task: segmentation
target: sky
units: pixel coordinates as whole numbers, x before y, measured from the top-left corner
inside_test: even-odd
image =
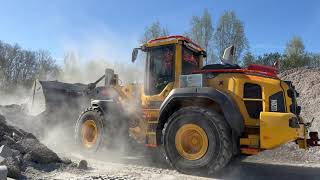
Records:
[[[116,0],[112,1],[104,0],[53,0],[49,1],[37,0],[22,1],[18,0],[0,0],[0,40],[12,44],[17,43],[25,49],[33,50],[44,49],[50,51],[53,57],[57,59],[57,63],[62,63],[63,58],[68,51],[72,50],[85,59],[93,59],[106,58],[111,61],[130,62],[131,50],[139,45],[139,41],[146,27],[157,20],[169,30],[170,34],[183,34],[189,30],[191,17],[195,15],[202,15],[204,9],[208,9],[212,16],[213,24],[215,28],[219,18],[226,10],[233,10],[241,21],[243,21],[246,35],[250,46],[250,51],[257,55],[270,52],[283,52],[286,44],[293,36],[301,37],[308,52],[320,52],[320,1],[314,0],[280,0],[199,0],[195,1],[189,0]]]

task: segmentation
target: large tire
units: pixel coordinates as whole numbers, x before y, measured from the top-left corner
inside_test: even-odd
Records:
[[[105,128],[105,122],[104,117],[102,113],[99,109],[91,107],[89,107],[80,115],[77,121],[75,128],[75,140],[76,144],[80,149],[80,151],[89,153],[94,152],[96,152],[101,146],[105,140],[105,131],[107,131]]]
[[[201,107],[191,106],[182,108],[170,116],[170,117],[163,130],[163,147],[165,155],[172,167],[183,173],[190,174],[214,174],[226,166],[230,161],[232,157],[232,142],[231,129],[221,115],[211,110]]]

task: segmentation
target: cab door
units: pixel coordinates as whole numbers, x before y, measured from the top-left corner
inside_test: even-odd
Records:
[[[145,69],[144,87],[142,90],[142,98],[141,96],[142,104],[142,110],[146,124],[145,130],[146,134],[146,146],[156,146],[156,132],[157,120],[159,116],[160,107],[162,103],[166,97],[175,86],[179,82],[175,81],[180,77],[176,74],[181,72],[176,71],[176,58],[180,53],[176,51],[178,45],[172,44],[174,45],[168,45],[151,48],[147,51],[147,56],[146,60]]]

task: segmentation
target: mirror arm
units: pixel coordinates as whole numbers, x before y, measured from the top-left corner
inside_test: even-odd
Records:
[[[134,63],[137,57],[138,51],[139,50],[141,50],[141,48],[134,48],[132,52],[132,57],[131,61]]]

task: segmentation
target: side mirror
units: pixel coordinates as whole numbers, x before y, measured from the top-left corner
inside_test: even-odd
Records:
[[[222,61],[223,63],[234,64],[234,58],[235,48],[233,45],[225,49],[222,59]]]
[[[138,53],[138,49],[140,48],[134,48],[132,52],[132,57],[131,61],[134,62],[136,61]]]

